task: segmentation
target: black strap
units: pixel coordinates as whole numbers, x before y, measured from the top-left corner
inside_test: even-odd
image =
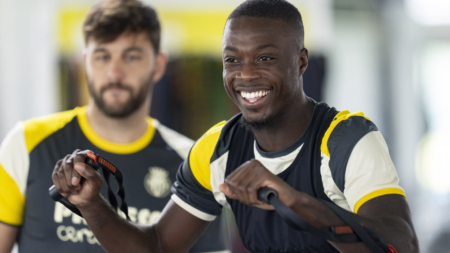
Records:
[[[389,247],[387,243],[383,238],[379,236],[373,231],[369,228],[361,225],[350,213],[334,204],[324,200],[318,200],[326,205],[332,210],[351,227],[354,231],[361,239],[370,250],[375,253],[379,252],[382,253],[386,252],[390,252]]]
[[[110,163],[110,162],[103,158],[97,155],[98,159],[98,164],[101,166],[104,177],[108,187],[108,196],[110,203],[114,208],[116,211],[118,205],[114,194],[110,186],[109,179],[109,175],[112,174],[114,175],[118,185],[117,195],[121,198],[121,202],[120,209],[126,216],[127,220],[130,220],[128,213],[128,208],[127,204],[125,200],[125,190],[123,186],[123,178],[122,174],[119,169]]]
[[[120,207],[121,211],[125,214],[128,220],[130,220],[130,219],[128,215],[128,207],[126,202],[125,201],[125,190],[122,184],[123,180],[123,177],[121,172],[117,169],[114,175],[115,175],[116,180],[118,183],[119,187],[116,193],[118,194],[118,195],[121,199],[121,203]]]
[[[102,169],[103,175],[105,179],[107,185],[108,193],[108,198],[110,203],[114,208],[116,211],[117,207],[117,201],[115,197],[114,193],[111,188],[109,180],[110,173],[108,169],[103,167],[100,169]]]
[[[297,230],[306,231],[324,239],[340,243],[355,243],[361,241],[356,234],[344,234],[338,235],[330,232],[324,229],[319,229],[311,225],[305,221],[293,211],[281,202],[274,194],[269,196],[269,203],[275,207],[276,212],[280,215],[282,219],[286,222],[293,228]]]
[[[319,200],[324,203],[340,217],[352,228],[355,234],[336,234],[331,232],[331,229],[319,229],[311,225],[305,221],[298,215],[278,199],[278,195],[276,191],[267,187],[264,187],[258,190],[258,199],[274,206],[275,210],[288,225],[297,230],[308,232],[324,239],[338,243],[349,243],[364,242],[369,249],[374,253],[390,253],[389,248],[386,242],[380,237],[376,235],[373,231],[366,227],[361,226],[358,221],[357,221],[346,211],[334,204],[323,200]],[[374,240],[373,236],[378,239],[378,243]]]

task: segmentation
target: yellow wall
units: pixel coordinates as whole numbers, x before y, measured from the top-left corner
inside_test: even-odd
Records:
[[[159,15],[162,27],[162,48],[169,51],[171,55],[175,54],[192,55],[210,55],[220,57],[221,53],[222,37],[223,30],[226,20],[232,9],[214,10],[199,9],[197,10],[191,8],[187,10],[158,8]],[[91,6],[68,5],[60,7],[58,22],[58,46],[62,54],[72,54],[82,50],[83,44],[82,31],[81,29],[83,21]]]

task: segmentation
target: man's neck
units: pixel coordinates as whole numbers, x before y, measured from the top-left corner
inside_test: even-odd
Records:
[[[314,103],[305,96],[298,105],[290,107],[290,109],[276,121],[274,126],[269,129],[265,129],[261,131],[253,131],[256,140],[259,146],[263,151],[270,152],[278,151],[291,145],[306,131],[312,118],[314,107]]]
[[[149,114],[150,102],[150,98],[148,98],[139,109],[128,116],[124,118],[113,118],[106,115],[99,109],[91,99],[87,107],[86,115],[89,125],[96,134],[103,139],[112,143],[123,144],[131,143],[140,139],[146,132],[148,128],[147,118]]]

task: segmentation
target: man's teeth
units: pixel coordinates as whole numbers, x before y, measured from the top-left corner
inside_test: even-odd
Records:
[[[262,91],[250,92],[246,92],[242,91],[241,93],[240,91],[241,96],[246,99],[250,101],[249,102],[253,103],[257,100],[255,99],[258,98],[266,96],[270,91]]]

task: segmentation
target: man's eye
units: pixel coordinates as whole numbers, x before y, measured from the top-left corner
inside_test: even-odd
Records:
[[[104,62],[108,60],[109,58],[109,57],[105,55],[103,55],[95,57],[96,62],[97,61]]]
[[[271,57],[263,56],[258,59],[261,61],[266,61],[274,59]]]
[[[225,62],[230,63],[235,63],[238,61],[236,59],[232,58],[227,58],[226,57]]]
[[[126,60],[129,61],[137,61],[141,58],[138,56],[132,55],[128,55],[127,57],[126,55]]]

